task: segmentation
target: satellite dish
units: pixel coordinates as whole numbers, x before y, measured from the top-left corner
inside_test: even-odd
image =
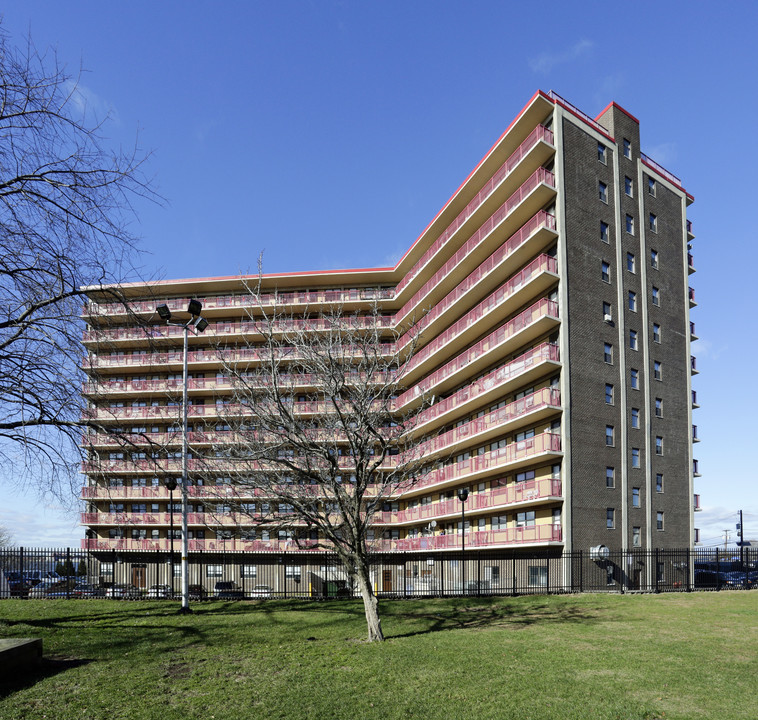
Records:
[[[438,521],[434,520],[430,522],[430,527],[434,528],[437,527],[437,522]]]

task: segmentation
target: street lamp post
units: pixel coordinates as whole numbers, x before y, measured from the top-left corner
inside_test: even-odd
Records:
[[[165,482],[165,487],[169,490],[170,496],[170,503],[169,507],[170,519],[170,584],[172,596],[173,598],[174,588],[174,519],[173,512],[174,514],[173,492],[177,486],[177,482],[175,478],[168,478]]]
[[[462,542],[462,581],[463,593],[466,594],[466,577],[465,554],[465,503],[469,494],[469,490],[466,488],[458,488],[457,495],[461,503],[462,513],[462,522],[461,526]]]
[[[181,553],[182,605],[179,613],[187,613],[191,612],[189,605],[188,539],[188,433],[188,337],[190,329],[197,335],[207,328],[209,322],[200,316],[202,305],[197,299],[190,299],[187,310],[191,317],[187,322],[171,322],[171,312],[166,304],[159,305],[156,309],[161,319],[168,325],[174,325],[183,329],[183,384],[182,407],[182,442],[181,465],[181,514],[182,524]]]

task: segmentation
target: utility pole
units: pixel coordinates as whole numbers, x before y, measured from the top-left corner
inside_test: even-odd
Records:
[[[743,512],[741,509],[739,512],[739,523],[738,527],[739,533],[740,559],[740,568],[744,570],[744,534],[743,527]]]
[[[730,530],[725,528],[724,533],[724,549],[726,552],[727,548],[727,544],[728,544]]]

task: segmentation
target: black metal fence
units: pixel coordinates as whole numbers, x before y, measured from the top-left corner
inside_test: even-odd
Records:
[[[697,548],[676,550],[637,550],[610,552],[607,557],[593,558],[586,552],[575,553],[492,551],[466,552],[464,561],[461,552],[378,554],[372,558],[371,575],[376,594],[387,597],[482,595],[510,595],[589,592],[683,592],[697,590],[749,589],[758,586],[758,547],[735,550]],[[96,597],[160,599],[177,595],[181,587],[179,556],[161,552],[142,553],[92,552],[68,548],[58,549],[0,548],[0,597],[57,598]],[[299,553],[191,553],[189,560],[190,599],[321,598],[354,596],[355,592],[351,579],[332,553],[303,552]]]

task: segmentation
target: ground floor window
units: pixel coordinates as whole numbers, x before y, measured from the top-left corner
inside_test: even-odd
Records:
[[[541,566],[528,566],[528,583],[530,587],[546,587],[548,583],[548,576],[547,567]]]

